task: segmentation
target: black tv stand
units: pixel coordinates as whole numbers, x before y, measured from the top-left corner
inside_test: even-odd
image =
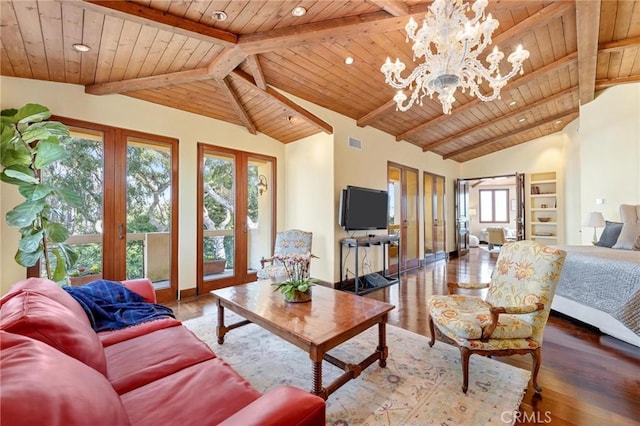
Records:
[[[397,242],[398,246],[400,241],[399,235],[379,235],[349,238],[344,238],[340,240],[340,285],[341,289],[352,292],[356,294],[366,294],[372,291],[398,283],[400,280],[401,251],[398,249],[398,264],[397,273],[393,276],[387,273],[386,263],[389,245]],[[382,274],[371,274],[371,277],[366,276],[360,277],[358,265],[359,261],[358,254],[358,247],[367,247],[377,245],[382,246]],[[350,247],[354,247],[354,259],[355,269],[354,286],[353,290],[346,289],[344,277],[343,273],[344,269],[343,246]]]

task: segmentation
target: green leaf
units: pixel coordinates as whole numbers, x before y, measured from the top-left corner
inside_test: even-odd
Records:
[[[56,266],[53,274],[52,281],[58,282],[64,280],[67,276],[67,272],[66,263],[62,256],[60,252],[56,247],[52,251],[56,259]]]
[[[41,183],[36,185],[30,184],[24,184],[19,186],[19,191],[22,196],[26,199],[35,200],[41,199],[53,193],[54,193],[54,189],[48,185]]]
[[[26,146],[22,144],[18,144],[16,149],[8,144],[2,148],[1,152],[2,158],[2,166],[9,167],[15,165],[30,166],[31,162],[31,154],[29,150]]]
[[[2,122],[0,122],[0,129],[1,137],[0,141],[4,149],[5,146],[14,147],[19,143],[24,145],[21,140],[20,136],[12,122],[7,122],[7,119],[3,118]]]
[[[16,185],[20,185],[26,183],[36,184],[40,182],[35,176],[34,172],[29,168],[24,166],[18,165],[14,165],[5,168],[0,175],[0,180],[12,184]]]
[[[53,190],[55,195],[60,199],[64,200],[65,202],[74,207],[81,207],[84,201],[82,197],[75,192],[71,190],[64,188],[54,188]]]
[[[36,148],[35,165],[37,169],[41,169],[50,164],[64,157],[65,154],[64,149],[58,142],[53,142],[49,140],[40,140],[37,145]]]
[[[67,270],[71,269],[76,263],[79,257],[79,256],[69,245],[64,243],[61,243],[57,245],[61,255],[65,260],[65,265]]]
[[[60,243],[66,241],[69,236],[69,231],[62,225],[56,222],[52,222],[47,220],[43,220],[43,226],[46,237],[48,241],[55,243]]]
[[[5,109],[0,112],[0,116],[5,117],[14,117],[18,112],[18,110],[14,108],[10,108],[12,109]]]
[[[20,123],[39,122],[43,120],[48,119],[51,115],[49,109],[44,106],[37,104],[27,104],[19,109],[15,115],[14,113],[14,119],[16,123]]]
[[[47,121],[45,122],[35,123],[22,130],[22,138],[25,143],[29,144],[35,141],[41,141],[46,140],[52,137],[56,142],[63,136],[68,136],[69,132],[67,127],[61,123],[57,122],[51,122]]]
[[[20,250],[19,249],[14,258],[17,263],[22,266],[26,267],[30,267],[35,265],[42,256],[44,251],[42,247],[34,252],[25,252]]]
[[[31,253],[37,251],[41,247],[42,243],[42,239],[44,231],[40,230],[40,231],[32,235],[24,236],[19,242],[18,246],[20,250],[24,252]]]
[[[39,200],[28,200],[17,206],[6,214],[6,221],[9,226],[21,228],[30,224],[35,221],[39,213],[44,209],[46,204],[43,198]]]

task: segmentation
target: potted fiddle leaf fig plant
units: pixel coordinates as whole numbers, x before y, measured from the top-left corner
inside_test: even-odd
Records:
[[[48,121],[52,113],[44,106],[36,104],[27,104],[19,109],[5,109],[0,112],[0,129],[1,133],[0,146],[0,180],[9,184],[16,185],[20,194],[24,197],[24,201],[16,206],[6,214],[6,221],[8,225],[19,229],[21,235],[15,259],[21,266],[28,267],[36,265],[38,261],[43,260],[48,278],[59,283],[66,283],[67,271],[71,269],[79,256],[65,243],[70,233],[65,226],[56,220],[59,215],[54,205],[68,204],[77,207],[81,202],[81,198],[75,193],[64,188],[52,187],[41,180],[41,170],[62,158],[66,154],[61,143],[70,134],[68,129],[63,123]],[[51,253],[55,258],[55,267],[52,272]]]

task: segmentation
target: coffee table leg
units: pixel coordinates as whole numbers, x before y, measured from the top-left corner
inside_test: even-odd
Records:
[[[379,323],[378,332],[379,330],[379,344],[377,350],[380,354],[379,365],[381,367],[386,367],[386,361],[388,354],[388,349],[386,345],[386,319]]]
[[[217,312],[218,320],[218,324],[216,330],[217,336],[218,336],[217,340],[218,344],[223,344],[224,342],[224,337],[226,333],[226,328],[224,324],[224,308],[220,303],[218,300],[217,306],[218,310]]]

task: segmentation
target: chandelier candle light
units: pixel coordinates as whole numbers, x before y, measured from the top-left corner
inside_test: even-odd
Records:
[[[499,66],[504,55],[497,47],[485,58],[490,67],[486,68],[477,58],[492,41],[492,34],[500,23],[489,14],[485,17],[484,11],[489,0],[476,0],[471,7],[475,15],[471,20],[467,18],[466,11],[470,9],[469,5],[461,0],[435,0],[429,8],[420,30],[412,17],[405,27],[407,38],[413,41],[413,60],[424,57],[424,62],[416,67],[406,79],[400,76],[407,66],[397,58],[394,63],[388,58],[381,68],[387,84],[400,91],[393,98],[397,105],[397,110],[406,111],[417,101],[422,105],[422,99],[427,95],[433,99],[433,93],[437,92],[445,114],[450,114],[456,89],[461,86],[463,94],[467,88],[471,94],[486,102],[499,98],[501,88],[519,71],[523,75],[522,64],[529,56],[529,52],[520,46],[506,59],[512,64],[512,69],[506,76],[501,76]],[[480,92],[480,86],[485,80],[494,91],[486,96]],[[407,87],[413,90],[406,104],[407,96],[401,91]]]

